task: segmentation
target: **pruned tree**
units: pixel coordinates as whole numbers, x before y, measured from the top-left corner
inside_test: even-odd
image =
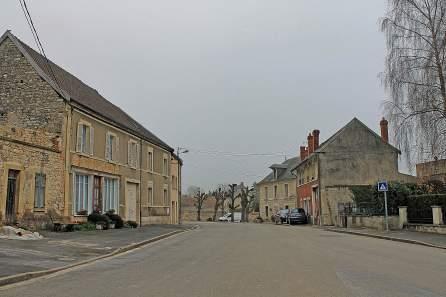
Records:
[[[226,192],[220,187],[212,193],[212,195],[215,199],[213,221],[217,221],[216,220],[218,209],[221,207],[224,211],[224,202],[226,199]]]
[[[253,187],[245,186],[242,184],[238,196],[241,200],[241,210],[242,214],[241,221],[243,222],[247,222],[249,213],[252,211],[252,205],[255,199],[254,198],[253,191],[254,193],[254,189]]]
[[[205,200],[209,197],[206,193],[202,192],[199,190],[194,197],[195,200],[194,205],[196,207],[197,211],[197,221],[201,221],[201,211]]]
[[[381,30],[386,34],[387,48],[386,66],[382,77],[386,89],[390,94],[391,99],[383,105],[387,114],[397,143],[405,154],[410,165],[413,158],[422,159],[431,158],[435,156],[441,157],[446,155],[446,85],[445,81],[446,35],[446,0],[388,0],[388,10],[381,22]]]
[[[229,199],[229,210],[230,210],[232,214],[231,218],[231,222],[234,222],[234,214],[235,210],[240,206],[238,205],[236,205],[236,201],[238,198],[236,194],[237,186],[237,184],[230,184],[229,186],[227,199]]]

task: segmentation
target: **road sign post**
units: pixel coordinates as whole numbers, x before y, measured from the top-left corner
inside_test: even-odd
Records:
[[[388,212],[387,197],[388,185],[387,181],[382,181],[378,183],[378,191],[380,192],[384,192],[385,213],[385,217],[386,231],[389,231],[388,216]]]

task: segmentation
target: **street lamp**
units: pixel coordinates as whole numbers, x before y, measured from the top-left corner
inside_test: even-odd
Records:
[[[182,224],[182,188],[181,190],[182,180],[181,167],[182,165],[180,164],[181,162],[180,154],[185,154],[189,152],[189,150],[185,148],[179,147],[177,147],[178,167],[178,189],[179,209],[179,224]]]

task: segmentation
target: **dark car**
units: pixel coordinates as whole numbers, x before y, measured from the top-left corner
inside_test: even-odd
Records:
[[[302,208],[294,208],[293,210],[292,208],[288,216],[288,220],[289,224],[299,224],[297,223],[307,224],[307,216],[304,209]]]
[[[281,224],[289,222],[288,221],[289,209],[281,209],[283,210],[279,210],[274,216],[274,221],[276,224],[281,223]]]

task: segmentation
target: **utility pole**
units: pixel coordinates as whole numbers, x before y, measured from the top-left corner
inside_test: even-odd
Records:
[[[182,178],[181,167],[182,169],[180,154],[184,154],[189,152],[190,151],[184,148],[178,147],[177,147],[178,167],[178,193],[179,213],[179,224],[182,224]]]

